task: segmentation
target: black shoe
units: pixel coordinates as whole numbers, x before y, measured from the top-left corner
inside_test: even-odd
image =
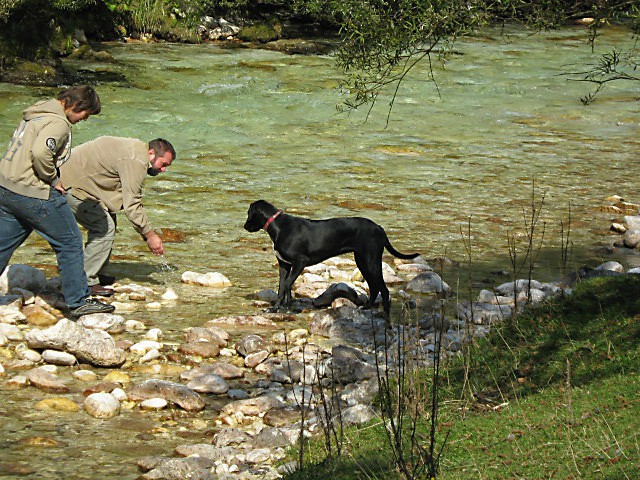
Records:
[[[110,313],[114,311],[115,307],[111,305],[103,303],[95,299],[87,298],[84,304],[76,308],[71,310],[71,314],[74,318],[78,318],[84,315],[99,313]]]
[[[109,275],[98,274],[99,284],[103,286],[109,286],[114,284],[116,280],[116,277]]]
[[[93,285],[89,286],[89,288],[91,296],[111,296],[114,294],[114,290],[110,288],[106,288],[101,285]]]

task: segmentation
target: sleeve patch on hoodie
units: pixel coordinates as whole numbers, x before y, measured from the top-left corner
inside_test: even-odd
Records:
[[[46,141],[46,145],[47,147],[50,151],[55,153],[57,151],[56,144],[56,140],[53,138],[48,138]]]

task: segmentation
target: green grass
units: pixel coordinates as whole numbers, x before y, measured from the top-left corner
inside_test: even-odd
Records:
[[[594,279],[577,286],[573,294],[525,312],[493,329],[490,336],[472,345],[467,362],[451,362],[443,373],[437,439],[440,443],[447,439],[441,456],[438,479],[546,479],[634,479],[640,476],[640,276],[633,276]],[[401,478],[395,470],[382,425],[379,420],[366,426],[346,429],[343,456],[326,460],[320,437],[305,453],[305,468],[285,478],[292,479],[386,479]],[[429,427],[424,418],[419,432],[426,441]],[[470,379],[463,392],[464,368]]]

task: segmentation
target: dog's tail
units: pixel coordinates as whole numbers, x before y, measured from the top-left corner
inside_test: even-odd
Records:
[[[384,245],[388,252],[398,258],[408,260],[413,259],[419,256],[420,255],[419,253],[405,254],[402,253],[396,250],[391,244],[388,238],[385,233],[385,245]]]

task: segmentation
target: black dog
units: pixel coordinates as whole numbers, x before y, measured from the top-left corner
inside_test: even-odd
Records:
[[[287,306],[292,302],[291,288],[305,267],[319,263],[333,256],[353,252],[356,264],[368,284],[370,292],[367,307],[372,307],[379,293],[382,297],[383,310],[388,314],[390,309],[389,291],[384,282],[382,268],[382,257],[384,248],[397,257],[403,259],[412,259],[418,257],[418,253],[408,255],[400,253],[393,248],[383,228],[369,219],[358,217],[335,218],[322,220],[311,220],[286,214],[263,199],[251,204],[248,211],[248,217],[244,227],[248,232],[254,232],[264,229],[272,239],[279,264],[279,277],[278,300],[274,307],[275,310],[282,305]]]

